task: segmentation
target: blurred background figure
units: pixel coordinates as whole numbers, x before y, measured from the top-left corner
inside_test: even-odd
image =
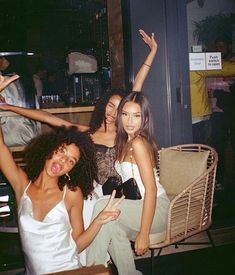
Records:
[[[32,82],[28,76],[21,71],[17,70],[17,69],[12,62],[14,56],[8,57],[1,56],[0,59],[0,68],[1,74],[5,77],[10,77],[8,76],[16,73],[20,75],[20,79],[18,79],[13,82],[3,90],[2,89],[1,94],[4,98],[7,103],[22,107],[35,107],[35,92],[33,88]],[[32,138],[38,135],[41,131],[41,124],[37,122],[31,120],[20,116],[1,116],[1,123],[5,141],[8,146],[19,146],[27,144]],[[25,84],[25,88],[23,84]]]
[[[57,95],[60,90],[60,87],[58,82],[57,75],[56,71],[52,70],[48,70],[47,75],[47,77],[45,83],[43,94],[46,95]]]
[[[37,98],[40,99],[40,98],[43,94],[44,88],[45,90],[45,85],[44,83],[46,79],[47,75],[47,69],[42,65],[38,65],[36,68],[35,73],[33,75],[33,79],[34,85],[36,92]]]
[[[206,85],[210,100],[212,108],[211,123],[211,145],[217,150],[219,158],[217,173],[217,181],[216,186],[217,190],[223,190],[226,184],[225,174],[226,160],[226,150],[230,142],[230,117],[231,113],[228,109],[228,103],[230,96],[230,87],[235,79],[235,57],[232,52],[232,41],[226,37],[218,37],[214,42],[214,50],[221,53],[222,63],[222,72],[220,76],[208,77],[206,80]]]

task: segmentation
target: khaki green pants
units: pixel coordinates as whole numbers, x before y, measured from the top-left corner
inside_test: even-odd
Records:
[[[136,270],[133,252],[130,244],[130,240],[134,240],[139,232],[143,205],[143,200],[129,200],[125,199],[119,206],[121,213],[118,220],[104,224],[94,240],[89,247],[87,253],[87,265],[98,264],[105,264],[107,252],[109,252],[118,270],[119,275],[134,275],[141,274],[141,272]],[[166,227],[169,204],[169,200],[165,194],[157,198],[157,205],[151,229],[151,233],[156,233],[164,231]],[[93,218],[104,208],[107,203],[107,199],[101,199],[96,203],[93,214]]]

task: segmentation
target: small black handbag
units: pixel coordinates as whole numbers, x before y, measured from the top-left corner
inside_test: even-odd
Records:
[[[122,184],[122,191],[125,196],[126,199],[135,200],[141,200],[142,198],[139,188],[135,179],[133,178],[131,178],[129,179],[123,183]]]
[[[117,177],[113,176],[110,176],[102,186],[103,195],[108,195],[112,194],[112,192],[115,188],[116,192],[115,197],[118,198],[120,198],[122,195],[122,184],[121,180]]]
[[[131,161],[132,175],[133,177],[122,183],[120,181],[117,177],[109,177],[106,182],[102,185],[103,195],[110,195],[115,188],[116,191],[115,198],[119,198],[123,195],[125,195],[125,199],[135,200],[139,200],[143,198],[142,197],[139,188],[135,179],[134,178],[134,172],[132,160],[132,154],[131,157]]]
[[[126,199],[134,200],[138,200],[142,199],[142,197],[138,186],[135,179],[133,178],[131,178],[126,181],[122,183],[120,183],[119,179],[115,177],[109,177],[107,181],[102,185],[103,195],[110,195],[115,188],[116,191],[115,198],[120,198],[124,194]]]

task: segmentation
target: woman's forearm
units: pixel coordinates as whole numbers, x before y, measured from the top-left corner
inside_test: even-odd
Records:
[[[142,89],[143,84],[151,68],[151,66],[155,57],[157,51],[151,51],[145,60],[137,74],[134,80],[133,89],[133,91],[141,91]]]
[[[113,191],[111,196],[110,197],[108,202],[105,207],[94,219],[88,228],[79,235],[76,239],[77,246],[80,252],[87,247],[88,247],[93,240],[96,236],[100,229],[101,229],[102,225],[113,221],[117,219],[120,213],[120,210],[118,209],[118,205],[123,201],[125,197],[123,196],[119,199],[114,201],[116,191]]]
[[[145,195],[143,203],[142,215],[141,222],[140,233],[142,233],[149,234],[150,232],[153,219],[155,213],[156,205],[156,193],[153,189],[153,191],[150,190],[150,191],[145,192]]]
[[[5,106],[1,106],[1,109],[11,111],[17,114],[27,117],[27,118],[46,123],[52,126],[60,126],[64,125],[65,126],[69,126],[73,125],[69,122],[51,114],[51,113],[38,109],[33,109],[15,106],[13,105],[6,104]]]
[[[139,30],[141,36],[145,43],[149,46],[150,50],[150,51],[147,56],[139,70],[134,80],[133,87],[132,91],[141,91],[142,89],[143,84],[149,72],[157,51],[158,46],[156,41],[155,40],[153,32],[150,36],[142,30]]]
[[[76,243],[78,248],[79,253],[83,251],[83,250],[87,248],[94,239],[101,228],[102,224],[95,219],[94,220],[87,229],[78,236],[75,240]]]

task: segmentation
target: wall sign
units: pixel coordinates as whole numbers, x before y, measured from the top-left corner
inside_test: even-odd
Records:
[[[206,66],[205,53],[189,53],[189,59],[190,69],[191,71],[202,70],[206,70]]]
[[[206,55],[206,69],[209,70],[218,70],[222,69],[221,60],[221,53],[219,52],[208,52],[210,53],[205,53]]]
[[[205,70],[218,70],[222,69],[221,54],[220,52],[209,52],[207,53],[189,53],[189,59],[190,71]]]

